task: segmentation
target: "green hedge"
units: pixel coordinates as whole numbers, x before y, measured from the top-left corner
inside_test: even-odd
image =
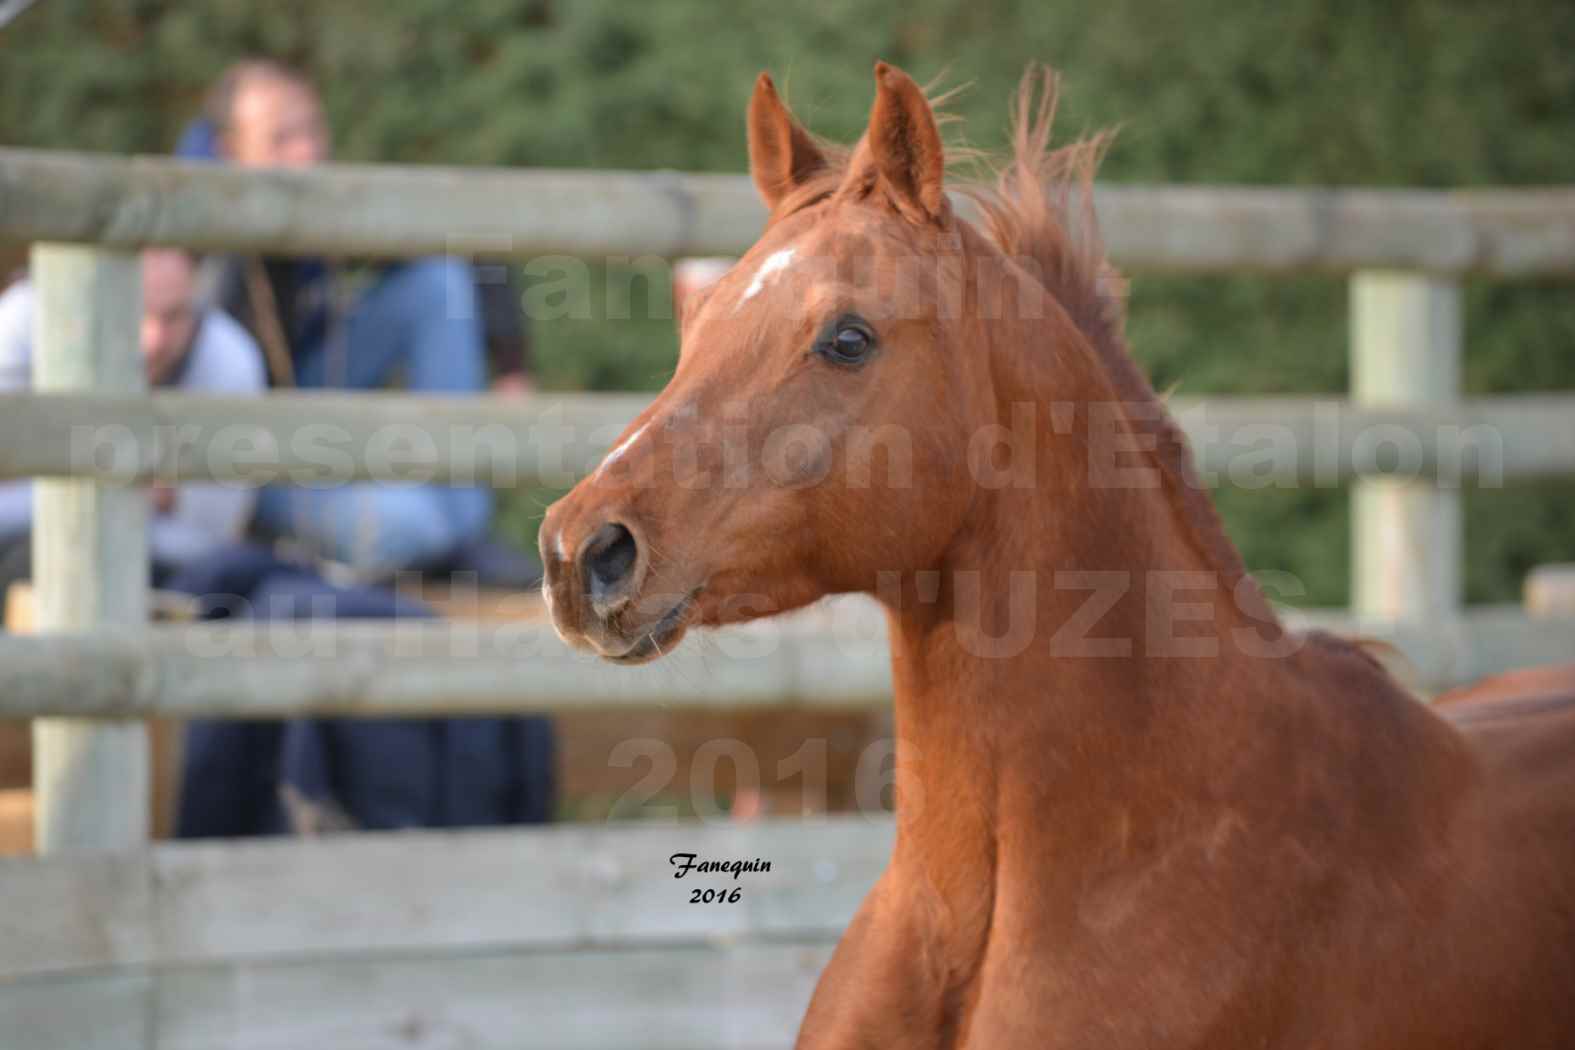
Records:
[[[999,0],[763,3],[475,0],[462,5],[434,0],[303,2],[45,0],[0,34],[0,142],[129,152],[167,150],[214,75],[238,54],[267,53],[307,68],[323,85],[341,157],[385,161],[743,170],[742,109],[755,71],[768,67],[813,129],[843,139],[858,134],[870,104],[872,59],[897,61],[920,78],[971,84],[955,104],[969,143],[986,147],[1002,142],[1006,100],[1026,62],[1048,60],[1064,72],[1063,131],[1121,128],[1103,174],[1109,181],[1450,186],[1567,183],[1575,169],[1575,4],[1294,0],[1251,8],[1233,0],[1111,0],[1095,5]],[[1196,393],[1311,393],[1346,389],[1345,288],[1337,279],[1139,279],[1133,283],[1130,337],[1159,385]],[[1468,290],[1466,387],[1473,393],[1575,387],[1575,292],[1570,285],[1476,285]],[[1347,513],[1342,492],[1275,491],[1221,494],[1226,516],[1252,567],[1288,570],[1306,582],[1311,604],[1338,604],[1346,598]],[[1541,560],[1575,559],[1575,485],[1562,483],[1473,495],[1468,501],[1469,598],[1514,600],[1524,568]],[[675,354],[669,320],[539,323],[543,379],[550,388],[658,388]],[[526,534],[537,509],[526,499],[505,514],[505,527]]]

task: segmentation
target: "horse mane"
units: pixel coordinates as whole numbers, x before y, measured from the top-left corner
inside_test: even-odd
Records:
[[[1197,474],[1185,435],[1163,404],[1129,350],[1124,334],[1126,283],[1108,260],[1094,209],[1093,178],[1113,135],[1107,131],[1052,149],[1050,143],[1058,96],[1058,78],[1049,68],[1031,67],[1021,79],[1013,109],[1012,151],[991,182],[966,183],[960,190],[980,208],[982,233],[1008,258],[1029,263],[1036,277],[1066,312],[1094,349],[1121,401],[1140,410],[1126,413],[1133,430],[1154,439],[1153,457],[1171,502],[1191,542],[1224,577],[1222,582],[1232,589],[1249,574]],[[1254,612],[1261,617],[1269,608],[1255,587],[1251,590],[1263,608]]]
[[[1012,113],[1012,149],[1008,160],[997,166],[994,181],[968,181],[958,188],[979,207],[981,229],[996,248],[1013,260],[1026,263],[1111,368],[1112,376],[1124,398],[1131,390],[1151,398],[1154,394],[1128,354],[1124,338],[1126,282],[1107,260],[1093,207],[1093,177],[1114,135],[1106,131],[1053,149],[1049,147],[1058,101],[1058,78],[1047,68],[1031,68],[1020,81]]]

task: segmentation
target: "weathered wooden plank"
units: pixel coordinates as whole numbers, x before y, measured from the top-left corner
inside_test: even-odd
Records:
[[[495,950],[542,951],[770,939],[834,939],[885,866],[895,832],[887,814],[807,820],[663,822],[477,831],[384,833],[318,839],[165,844],[126,854],[0,860],[0,981],[115,968],[228,965],[265,960]],[[771,871],[675,876],[674,853],[695,853],[699,859],[770,861]],[[689,903],[695,888],[740,889],[737,903]]]
[[[1307,486],[1332,487],[1357,477],[1388,476],[1431,483],[1452,491],[1470,482],[1492,489],[1509,480],[1575,474],[1575,398],[1556,395],[1524,395],[1473,399],[1444,404],[1360,403],[1324,398],[1172,398],[1169,402],[1195,453],[1202,480],[1209,485],[1251,488]]]
[[[383,1048],[422,1046],[496,1047],[523,1050],[706,1050],[788,1050],[816,981],[831,952],[829,941],[804,943],[720,946],[516,956],[391,960],[294,966],[277,965],[173,974],[159,982],[157,1024],[160,1048],[184,1050],[222,1046],[242,1050],[312,1046]]]
[[[1133,270],[1215,273],[1245,271],[1267,273],[1340,272],[1370,268],[1524,276],[1567,272],[1575,251],[1575,192],[1565,189],[1531,191],[1495,190],[1449,192],[1347,188],[1188,187],[1180,186],[1128,187],[1101,186],[1095,190],[1098,213],[1110,252],[1117,264]]]
[[[304,254],[400,256],[429,254],[682,256],[739,253],[757,237],[765,216],[746,177],[736,175],[336,165],[307,171],[247,171],[168,159],[0,149],[0,240],[92,241],[123,248],[152,243]],[[1101,186],[1095,194],[1099,216],[1116,263],[1129,269],[1200,272],[1252,270],[1275,273],[1383,268],[1520,276],[1575,273],[1575,192],[1566,189],[1439,191],[1357,189]]]
[[[282,717],[307,711],[348,714],[620,708],[629,706],[748,707],[788,705],[851,708],[882,705],[889,695],[889,659],[882,620],[865,616],[839,631],[807,631],[793,624],[755,623],[703,635],[660,661],[637,668],[619,667],[565,647],[546,623],[317,621],[219,622],[182,627],[153,627],[139,633],[22,638],[0,635],[0,718],[46,713],[97,716],[167,713],[213,716]]]
[[[0,982],[0,1044],[8,1050],[124,1050],[128,1047],[155,1047],[150,1029],[156,980],[150,975],[137,973],[36,981]]]
[[[49,479],[35,484],[32,534],[38,631],[136,628],[147,622],[147,494],[136,489],[79,479]],[[147,389],[137,338],[141,313],[139,264],[136,255],[71,245],[36,245],[31,266],[39,297],[33,382],[40,391],[138,392]],[[147,730],[141,722],[40,719],[33,724],[34,827],[38,851],[129,848],[148,839],[150,769]]]
[[[816,707],[834,709],[884,708],[890,702],[889,657],[880,619],[851,611],[841,627],[831,630],[765,621],[699,634],[662,660],[636,668],[619,667],[565,648],[546,624],[306,621],[155,627],[142,632],[19,638],[0,635],[0,719],[40,715],[123,716],[282,717],[301,714],[394,715],[609,709],[663,705],[698,708]],[[1521,666],[1567,661],[1575,646],[1575,620],[1527,618],[1518,607],[1467,610],[1460,618],[1431,625],[1359,620],[1340,613],[1289,616],[1292,623],[1312,621],[1390,641],[1411,661],[1420,684],[1435,689]]]
[[[156,856],[160,901],[158,939],[161,961],[205,961],[272,956],[313,956],[352,951],[428,951],[439,946],[469,950],[490,947],[565,948],[768,937],[836,937],[881,871],[891,850],[892,824],[883,816],[783,821],[561,826],[536,830],[375,835],[260,848],[233,842],[211,849],[161,849]],[[679,880],[669,858],[683,851],[714,859],[768,860],[772,869],[738,876],[691,873]],[[735,904],[689,904],[693,888],[741,889]]]
[[[802,942],[636,948],[614,951],[454,954],[403,958],[375,957],[162,971],[147,975],[74,978],[0,985],[0,1026],[7,1050],[69,1050],[126,1045],[138,996],[151,996],[156,1004],[148,1035],[156,1050],[400,1050],[461,1047],[491,1050],[788,1050],[831,946],[825,939]]]
[[[89,476],[120,480],[205,480],[323,484],[349,480],[445,481],[511,486],[524,483],[571,484],[594,466],[650,398],[640,395],[561,395],[528,398],[450,398],[407,394],[296,392],[259,398],[230,398],[163,392],[147,397],[0,395],[0,476]]]
[[[141,851],[100,852],[54,856],[0,858],[0,898],[7,902],[0,910],[0,982],[26,975],[143,963],[157,957],[156,889],[150,853]]]
[[[676,173],[335,165],[310,171],[262,170],[188,163],[157,157],[127,157],[9,149],[0,151],[0,240],[94,242],[126,248],[158,243],[208,250],[235,249],[342,256],[455,254],[504,256],[573,255],[673,256],[721,253],[754,239],[766,216],[745,179]]]
[[[644,395],[557,395],[518,399],[298,392],[259,398],[221,398],[162,392],[147,396],[0,394],[0,477],[71,476],[120,480],[211,480],[259,483],[370,480],[477,483],[506,487],[535,483],[568,485],[589,471],[648,402]],[[1390,473],[1409,478],[1439,479],[1451,487],[1470,480],[1490,487],[1514,479],[1575,473],[1575,396],[1518,395],[1474,399],[1447,406],[1367,405],[1317,398],[1174,398],[1170,403],[1196,451],[1203,479],[1209,484],[1254,487],[1337,484],[1356,475]]]

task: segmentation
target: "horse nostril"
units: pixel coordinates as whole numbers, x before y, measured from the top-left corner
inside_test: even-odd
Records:
[[[610,523],[603,526],[594,534],[581,556],[581,562],[588,591],[593,603],[602,602],[615,595],[619,588],[626,583],[632,574],[636,562],[638,550],[634,537],[626,527],[617,523]]]

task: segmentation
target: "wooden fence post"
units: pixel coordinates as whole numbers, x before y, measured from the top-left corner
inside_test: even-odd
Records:
[[[33,548],[38,630],[134,629],[146,621],[148,596],[147,499],[145,489],[74,479],[40,479],[34,485]],[[135,253],[45,243],[32,250],[32,275],[38,291],[32,378],[36,391],[137,392],[147,387],[137,340],[141,313],[139,260]],[[34,723],[35,844],[40,853],[85,849],[125,849],[142,845],[148,838],[149,752],[146,724],[134,720],[37,719]]]
[[[1435,623],[1457,618],[1463,598],[1463,528],[1459,488],[1442,488],[1429,478],[1365,478],[1353,483],[1351,596],[1353,613],[1365,618]],[[1351,281],[1351,361],[1353,401],[1364,404],[1419,407],[1451,404],[1459,398],[1463,317],[1458,283],[1417,273],[1365,271],[1354,274]],[[1373,443],[1383,446],[1382,435],[1372,434]]]

